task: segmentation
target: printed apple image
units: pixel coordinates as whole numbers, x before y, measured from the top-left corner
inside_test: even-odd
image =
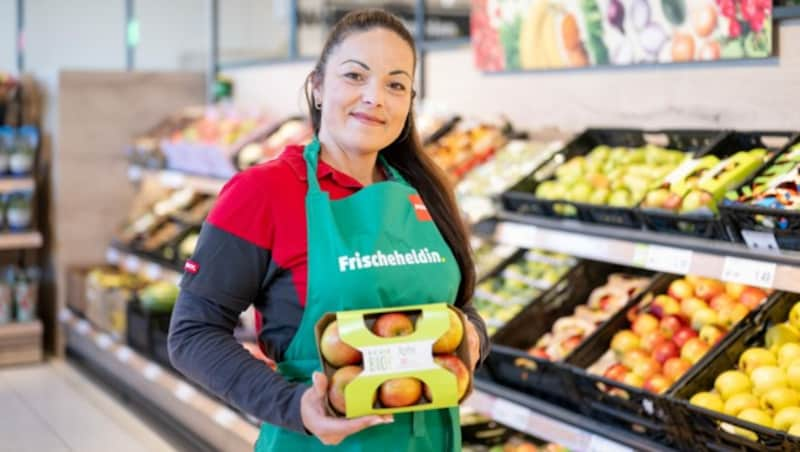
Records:
[[[346,386],[362,372],[362,368],[359,366],[351,366],[353,365],[340,368],[332,375],[328,392],[328,396],[330,403],[336,411],[342,414],[346,414],[345,390]]]
[[[320,339],[320,350],[326,361],[335,367],[340,367],[360,363],[362,360],[362,355],[360,351],[342,341],[339,335],[337,322],[334,321],[327,325]]]
[[[466,366],[457,356],[450,354],[434,356],[434,362],[455,375],[457,382],[457,388],[458,400],[461,401],[465,394],[469,386],[470,378],[470,373]],[[429,386],[425,385],[424,391],[426,397],[429,401],[433,401],[432,396]]]
[[[380,337],[391,337],[406,336],[412,334],[414,330],[414,326],[412,321],[407,315],[400,313],[386,313],[377,318],[372,328],[373,332]]]
[[[464,327],[460,317],[453,309],[448,309],[449,326],[448,330],[433,344],[433,352],[437,354],[444,353],[453,353],[461,343],[464,333]]]
[[[380,386],[379,393],[379,398],[383,406],[390,408],[404,407],[416,404],[419,400],[422,394],[422,384],[417,378],[395,378],[385,382]]]

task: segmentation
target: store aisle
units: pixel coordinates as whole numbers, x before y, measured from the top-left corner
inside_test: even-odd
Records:
[[[173,451],[177,449],[118,401],[64,360],[52,360],[41,365],[0,368],[0,452],[47,451],[65,451],[88,452],[112,450],[116,452]]]

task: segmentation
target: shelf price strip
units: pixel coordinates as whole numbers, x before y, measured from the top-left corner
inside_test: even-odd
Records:
[[[721,280],[762,287],[769,288],[773,286],[777,265],[774,263],[764,262],[747,259],[731,257],[726,257],[724,261]]]
[[[633,265],[653,270],[658,271],[676,274],[689,274],[693,256],[693,251],[654,245],[637,244],[634,249]]]

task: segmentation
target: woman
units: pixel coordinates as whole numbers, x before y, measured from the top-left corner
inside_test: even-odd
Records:
[[[170,356],[177,369],[236,406],[264,421],[256,451],[333,449],[338,450],[431,451],[460,450],[460,432],[456,408],[395,415],[345,419],[329,417],[322,406],[328,380],[320,373],[313,328],[322,313],[343,310],[413,305],[441,301],[453,303],[468,315],[465,329],[474,367],[489,349],[484,325],[470,303],[475,276],[466,232],[453,197],[440,172],[421,149],[411,110],[416,59],[414,40],[400,21],[381,10],[365,10],[347,14],[332,30],[314,70],[306,80],[306,95],[316,138],[307,147],[289,146],[278,159],[236,175],[225,187],[203,227],[197,249],[186,267],[170,330]],[[231,336],[239,315],[252,303],[261,315],[259,340],[264,352],[278,363],[277,372],[252,357]],[[427,249],[440,253],[441,262],[361,267],[350,257]]]

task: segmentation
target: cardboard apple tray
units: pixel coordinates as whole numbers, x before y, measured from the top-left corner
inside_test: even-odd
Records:
[[[468,320],[460,310],[444,303],[364,310],[342,311],[323,315],[315,326],[316,341],[319,345],[324,328],[333,321],[337,321],[341,340],[362,352],[364,371],[345,387],[347,414],[343,416],[333,409],[326,396],[325,402],[327,411],[331,416],[351,418],[374,414],[391,414],[453,407],[458,405],[456,376],[449,371],[435,364],[432,349],[433,343],[449,329],[449,309],[454,310],[464,323]],[[430,388],[433,400],[426,400],[424,393],[418,404],[400,408],[388,408],[381,405],[377,395],[380,385],[388,380],[406,377],[414,377]],[[414,332],[407,336],[388,338],[376,336],[371,329],[377,317],[388,312],[400,312],[406,314],[415,325]],[[454,354],[469,368],[470,357],[466,334]],[[322,369],[329,380],[337,369],[326,362],[318,346],[318,353]],[[467,398],[473,389],[471,380],[463,399]]]

